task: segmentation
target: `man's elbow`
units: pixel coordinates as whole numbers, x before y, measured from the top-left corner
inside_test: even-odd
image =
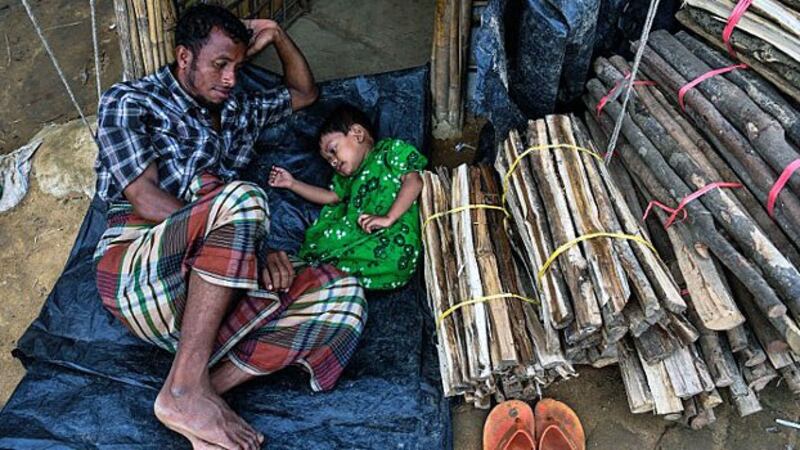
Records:
[[[312,84],[310,88],[303,90],[295,90],[291,93],[292,105],[293,110],[297,110],[302,109],[311,105],[318,99],[319,95],[319,90],[316,84]]]

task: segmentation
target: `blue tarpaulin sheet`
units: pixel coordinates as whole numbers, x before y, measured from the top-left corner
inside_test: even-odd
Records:
[[[171,364],[171,355],[137,339],[103,309],[95,287],[92,252],[105,226],[104,203],[95,198],[87,213],[67,263],[41,313],[19,341],[15,354],[26,365],[27,373],[0,414],[0,449],[177,449],[190,447],[188,441],[164,428],[153,416],[152,404]],[[291,368],[239,387],[225,397],[235,410],[267,436],[267,449],[435,449],[451,447],[449,404],[441,392],[430,314],[426,310],[423,287],[419,275],[406,288],[387,292],[367,292],[369,320],[357,351],[335,389],[326,393],[312,393],[305,372]],[[428,123],[428,67],[321,83],[321,100],[263,134],[258,158],[243,177],[264,184],[268,169],[273,164],[283,165],[307,181],[325,186],[330,178],[330,170],[317,155],[316,132],[326,113],[344,100],[360,107],[376,120],[379,137],[391,136],[406,139],[426,152]],[[292,251],[300,244],[305,226],[316,217],[318,209],[285,192],[269,191],[273,231],[268,245]],[[266,89],[277,81],[275,76],[256,68],[246,68],[241,75],[243,89]]]

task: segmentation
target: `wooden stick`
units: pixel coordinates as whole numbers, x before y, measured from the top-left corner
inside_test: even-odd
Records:
[[[577,246],[571,246],[560,258],[560,265],[565,276],[566,283],[572,298],[576,332],[568,338],[568,342],[576,342],[598,331],[603,324],[597,297],[591,282],[588,263]],[[531,155],[532,171],[548,217],[555,248],[575,239],[577,235],[569,214],[569,209],[563,188],[557,174],[552,154],[547,151],[541,151]],[[534,128],[529,128],[529,142],[531,146],[548,145],[546,125],[543,120],[535,121]]]
[[[504,293],[500,275],[497,270],[498,265],[491,239],[492,234],[490,230],[487,214],[498,214],[494,211],[488,212],[484,209],[476,209],[475,214],[475,220],[473,224],[473,235],[475,239],[475,253],[481,281],[483,286],[483,295],[490,296]],[[494,370],[502,370],[516,366],[519,362],[515,348],[507,306],[507,301],[519,301],[515,300],[498,299],[487,303],[490,322],[491,343],[498,348],[492,366]],[[473,204],[498,204],[497,191],[494,192],[495,199],[490,202],[489,196],[484,190],[488,181],[484,180],[484,172],[478,167],[471,167],[469,176],[471,180],[470,196]]]
[[[690,90],[684,98],[688,106],[687,113],[712,142],[728,164],[749,188],[762,204],[766,204],[768,193],[777,176],[757,153],[750,144],[704,96],[694,90]],[[676,91],[688,81],[684,78],[656,53],[649,49],[645,49],[642,60],[645,71],[662,86],[669,90]],[[781,194],[781,201],[775,212],[775,216],[782,229],[790,236],[800,228],[800,200],[788,189]]]
[[[623,382],[626,391],[629,407],[632,413],[637,414],[652,411],[654,408],[654,401],[650,391],[645,373],[640,361],[636,355],[632,343],[628,340],[623,340],[617,343],[617,349],[619,357],[619,364]]]
[[[571,149],[555,148],[553,152],[560,177],[563,182],[573,222],[579,235],[585,235],[601,231],[606,231],[600,221],[596,202],[592,193],[582,160],[577,151]],[[582,246],[588,263],[599,305],[601,308],[610,303],[609,315],[621,317],[622,311],[630,295],[630,291],[625,274],[613,248],[613,242],[606,239],[584,241]],[[577,145],[572,130],[572,125],[566,116],[551,115],[546,118],[548,133],[553,144],[567,144],[573,146]]]
[[[452,220],[454,237],[457,241],[456,250],[457,264],[462,274],[459,278],[459,284],[462,301],[479,298],[483,296],[480,273],[475,256],[474,241],[472,229],[473,214],[468,210],[453,214]],[[492,369],[491,363],[486,306],[483,302],[463,307],[468,346],[467,354],[472,360],[470,366],[470,378],[474,381],[485,380],[490,377]],[[451,207],[454,209],[470,203],[468,175],[468,169],[466,165],[460,165],[455,171],[452,181],[452,200]]]
[[[729,80],[745,91],[758,106],[781,123],[787,135],[796,145],[800,145],[800,114],[781,95],[769,82],[752,71],[746,70],[742,71],[733,71],[723,75]],[[735,63],[719,52],[706,45],[686,32],[680,31],[675,36],[681,43],[711,67],[726,67]]]
[[[693,231],[699,241],[704,243],[738,276],[747,280],[749,287],[763,294],[758,298],[770,317],[778,317],[784,313],[785,307],[748,261],[731,248],[727,240],[720,237],[709,220],[709,213],[703,205],[708,205],[714,208],[715,215],[728,215],[730,211],[735,211],[735,205],[724,192],[719,190],[704,197],[704,203],[692,202],[686,206],[688,214],[694,218]],[[623,133],[636,141],[637,154],[625,155],[624,160],[637,163],[636,173],[651,173],[665,185],[669,186],[676,197],[681,198],[688,196],[691,191],[675,173],[670,169],[665,160],[630,119],[626,118],[623,122]],[[757,256],[761,263],[760,268],[769,265],[766,255],[755,255],[761,251],[766,250],[780,261],[782,257],[778,251],[767,242],[767,248],[757,247],[752,237],[744,233],[745,229],[758,233],[742,214],[738,214],[737,219],[726,224],[726,228],[741,243],[748,246],[750,255]],[[595,100],[588,103],[592,104],[600,99],[605,91],[601,84],[595,80],[589,80],[588,87]],[[797,271],[788,262],[782,263],[781,269],[773,268],[771,279],[780,280],[779,271]],[[611,102],[605,106],[611,117],[616,117],[619,111],[618,106]],[[692,170],[690,161],[678,160],[687,173],[696,173]],[[664,188],[649,182],[648,189],[664,192]],[[687,177],[697,183],[699,189],[702,179]],[[741,224],[743,228],[736,230],[734,222]],[[642,176],[641,180],[646,182],[648,177]],[[608,120],[604,114],[600,121]],[[667,194],[662,199],[670,198],[671,194]],[[671,162],[678,159],[672,157]],[[759,244],[763,238],[758,238]],[[640,156],[643,160],[637,161]]]
[[[723,77],[713,77],[699,84],[695,88],[714,100],[714,106],[741,131],[745,134],[752,145],[778,174],[800,155],[786,142],[784,130],[781,124],[764,112],[738,87]],[[668,32],[660,31],[652,33],[648,45],[661,55],[668,63],[686,78],[692,80],[710,71],[712,69],[693,54]],[[795,179],[790,184],[795,193],[800,193],[800,179]]]
[[[635,89],[637,96],[648,110],[659,122],[669,134],[709,177],[725,181],[744,183],[736,173],[715,153],[711,147],[677,111],[671,107],[658,89],[640,86]],[[768,216],[764,206],[766,202],[759,202],[748,189],[737,189],[732,192],[758,224],[778,247],[786,250],[787,257],[794,262],[800,262],[800,255],[772,218]],[[622,77],[622,73],[631,69],[622,58],[612,57],[608,64],[601,58],[594,63],[599,77],[607,84],[618,77]],[[787,228],[788,235],[796,242],[800,242],[800,229]]]

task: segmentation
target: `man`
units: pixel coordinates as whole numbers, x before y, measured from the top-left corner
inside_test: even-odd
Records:
[[[276,23],[267,19],[243,23],[222,7],[199,5],[188,10],[176,25],[176,62],[143,79],[115,85],[102,96],[99,113],[98,195],[109,202],[108,227],[96,248],[97,286],[105,306],[138,337],[175,353],[173,364],[153,407],[157,418],[166,426],[188,438],[195,448],[259,449],[265,438],[230,409],[220,395],[241,383],[294,364],[308,369],[314,390],[331,389],[354,350],[367,316],[362,287],[351,277],[325,267],[310,270],[293,284],[293,266],[284,252],[259,251],[269,227],[266,194],[256,185],[236,180],[239,171],[251,161],[255,141],[264,127],[317,100],[318,91],[302,53]],[[270,45],[274,46],[284,67],[284,86],[264,94],[236,91],[237,71],[247,58]]]

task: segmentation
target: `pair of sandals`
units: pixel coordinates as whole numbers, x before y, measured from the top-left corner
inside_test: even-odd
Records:
[[[545,398],[536,403],[535,413],[527,403],[517,400],[511,400],[500,403],[491,411],[484,425],[483,436],[483,450],[585,450],[585,434],[580,421],[574,411],[565,404],[553,399]]]

